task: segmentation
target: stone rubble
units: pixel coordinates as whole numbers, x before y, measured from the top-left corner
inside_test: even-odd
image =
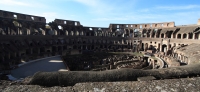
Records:
[[[0,92],[17,92],[15,91],[22,92],[134,92],[132,91],[137,92],[200,92],[200,77],[195,77],[193,78],[174,79],[159,80],[145,81],[133,81],[115,82],[104,82],[82,83],[78,83],[73,86],[62,87],[58,86],[50,87],[46,87],[35,85],[27,85],[20,83],[15,83],[15,84],[12,82],[0,80]]]

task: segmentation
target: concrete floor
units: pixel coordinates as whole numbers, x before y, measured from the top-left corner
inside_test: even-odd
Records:
[[[38,61],[27,64],[20,67],[11,71],[11,75],[16,78],[26,78],[24,77],[35,75],[33,74],[39,71],[49,72],[58,71],[67,71],[67,70],[63,62],[60,57],[61,56],[55,56],[57,57],[45,58],[47,59],[38,60]]]

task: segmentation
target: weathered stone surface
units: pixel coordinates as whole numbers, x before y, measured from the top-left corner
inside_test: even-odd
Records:
[[[136,81],[138,77],[150,76],[154,76],[157,79],[161,79],[176,78],[192,76],[196,76],[200,74],[200,64],[195,64],[197,65],[191,65],[179,67],[170,68],[162,69],[148,70],[130,69],[125,69],[111,70],[98,72],[92,71],[78,71],[60,72],[39,72],[34,75],[30,83],[31,84],[41,85],[46,86],[72,86],[76,84],[76,83],[91,82],[106,82],[125,81]]]
[[[96,82],[78,83],[74,86],[62,87],[58,86],[50,87],[46,87],[35,85],[9,85],[9,82],[3,82],[1,86],[0,84],[0,91],[3,92],[16,92],[17,89],[17,91],[26,92],[189,92],[187,91],[194,92],[200,92],[200,78],[198,77],[196,77],[194,78],[173,79],[160,80],[146,81],[137,81],[129,82],[131,81],[115,82]]]
[[[143,77],[138,77],[137,80],[140,81],[146,81],[155,80],[156,78],[152,76],[147,76]]]

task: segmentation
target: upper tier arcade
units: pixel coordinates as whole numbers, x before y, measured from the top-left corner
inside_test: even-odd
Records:
[[[38,22],[46,23],[46,21],[45,17],[41,17],[37,16],[24,14],[12,12],[0,10],[0,18],[14,19],[17,20],[29,21]]]

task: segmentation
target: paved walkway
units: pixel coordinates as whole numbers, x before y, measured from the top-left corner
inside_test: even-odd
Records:
[[[39,71],[49,72],[58,71],[67,71],[67,70],[60,56],[55,56],[57,57],[45,58],[47,59],[38,60],[38,61],[27,64],[20,67],[11,71],[11,75],[16,78],[24,78],[28,76],[32,76],[35,73]]]

